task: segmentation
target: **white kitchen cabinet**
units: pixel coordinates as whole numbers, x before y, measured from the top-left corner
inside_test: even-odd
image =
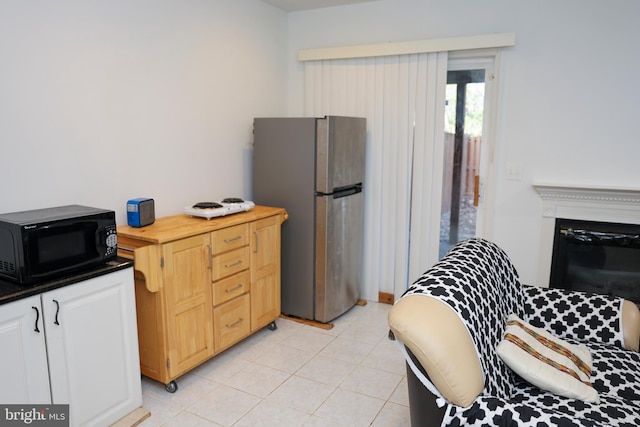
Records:
[[[0,382],[4,385],[0,386],[0,402],[4,404],[38,404],[51,403],[46,349],[40,296],[36,295],[0,306]]]
[[[45,373],[48,360],[48,375],[31,381],[23,380],[18,390],[30,401],[15,398],[15,403],[40,403],[69,404],[70,426],[108,426],[143,405],[139,365],[133,273],[131,268],[126,268],[21,300],[0,306],[0,340],[4,353],[1,360],[13,363],[19,359],[24,359],[25,370],[30,370],[33,364],[41,371],[42,358],[40,353],[45,352]],[[3,394],[15,394],[10,382],[4,382],[5,375],[20,378],[21,373],[13,371],[4,361],[0,366],[0,375],[5,385],[0,393],[2,403],[6,403]],[[38,307],[40,317],[38,324],[39,332],[35,331],[36,310],[31,307]],[[47,393],[42,392],[43,384],[46,384]],[[18,338],[19,334],[26,335],[28,339]],[[34,343],[36,339],[40,340],[39,346]],[[50,388],[50,399],[46,400]]]

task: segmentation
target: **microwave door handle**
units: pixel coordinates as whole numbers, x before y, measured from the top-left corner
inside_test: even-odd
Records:
[[[102,243],[101,242],[105,241],[106,237],[106,230],[103,228],[97,228],[95,234],[95,241],[96,247],[100,247],[98,246]]]

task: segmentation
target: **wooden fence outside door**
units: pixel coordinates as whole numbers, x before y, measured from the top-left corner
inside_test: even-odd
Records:
[[[481,137],[477,136],[470,136],[465,133],[463,141],[463,151],[461,169],[461,197],[472,199],[474,198],[475,184],[475,177],[479,175],[481,142]],[[443,198],[442,202],[441,213],[448,212],[451,208],[451,200],[453,172],[456,165],[453,164],[454,152],[454,134],[446,132],[445,137],[444,160],[445,158],[443,189]]]

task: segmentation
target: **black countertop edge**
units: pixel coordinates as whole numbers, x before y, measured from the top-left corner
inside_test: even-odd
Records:
[[[35,284],[26,286],[4,280],[0,280],[0,305],[15,301],[52,290],[70,285],[113,272],[131,267],[133,267],[133,261],[122,257],[117,257],[116,259],[109,261],[102,265],[95,267],[69,275]]]

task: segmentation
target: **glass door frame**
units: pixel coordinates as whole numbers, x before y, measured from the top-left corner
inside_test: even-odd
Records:
[[[498,91],[498,71],[500,67],[500,51],[495,49],[479,50],[460,52],[450,52],[447,67],[448,71],[474,70],[485,69],[485,87],[482,140],[480,155],[480,165],[479,170],[480,180],[476,222],[476,236],[491,239],[493,231],[493,209],[495,197],[496,177],[496,154],[497,150],[496,135]]]

